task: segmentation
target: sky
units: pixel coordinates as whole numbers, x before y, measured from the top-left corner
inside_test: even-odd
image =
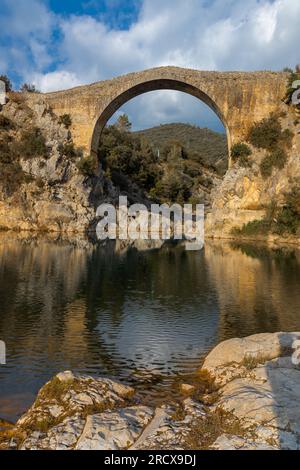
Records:
[[[169,65],[205,70],[280,70],[286,66],[293,67],[300,61],[300,0],[0,0],[0,73],[8,74],[17,88],[24,82],[34,83],[42,92],[64,89],[158,66]],[[135,129],[140,129],[166,122],[187,122],[221,131],[221,124],[213,113],[197,99],[183,93],[171,91],[160,91],[143,95],[126,104],[119,112],[127,111]]]

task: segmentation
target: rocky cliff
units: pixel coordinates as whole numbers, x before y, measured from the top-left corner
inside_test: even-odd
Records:
[[[268,152],[263,149],[259,149],[249,144],[252,152],[251,159],[251,165],[241,165],[237,162],[233,164],[226,174],[221,183],[212,193],[212,211],[207,215],[206,231],[207,235],[214,238],[235,238],[233,228],[240,228],[249,222],[262,220],[272,204],[281,207],[285,205],[286,197],[293,187],[299,186],[300,176],[300,125],[299,116],[296,110],[282,103],[279,122],[284,131],[288,129],[292,136],[291,145],[287,152],[287,160],[280,167],[272,169],[271,174],[267,176],[262,176],[261,165]],[[280,235],[270,234],[259,234],[254,238],[269,239],[273,241],[286,239],[295,242],[299,242],[299,234],[289,235]]]
[[[0,228],[18,230],[32,230],[60,232],[84,232],[90,229],[95,217],[95,209],[101,201],[105,199],[105,194],[114,197],[113,189],[105,186],[105,181],[100,169],[95,167],[95,174],[83,174],[78,168],[78,162],[82,159],[72,142],[72,136],[66,125],[53,113],[49,105],[39,103],[28,106],[25,97],[21,94],[11,93],[8,102],[1,111],[0,134],[0,151],[2,175],[0,181]],[[26,144],[31,150],[31,154],[26,155]]]

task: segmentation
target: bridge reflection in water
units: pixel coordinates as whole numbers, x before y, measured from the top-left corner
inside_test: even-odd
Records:
[[[55,373],[67,369],[100,376],[114,376],[131,383],[139,389],[141,397],[151,395],[152,400],[161,400],[174,391],[174,381],[181,380],[198,369],[205,354],[219,341],[236,336],[243,336],[257,332],[300,329],[299,252],[286,250],[275,251],[247,246],[235,246],[225,243],[207,243],[202,252],[187,252],[181,247],[167,246],[158,251],[124,251],[112,243],[103,249],[83,241],[57,241],[41,239],[16,240],[2,233],[0,241],[0,338],[6,342],[8,365],[0,367],[0,417],[13,419],[29,405],[39,387]]]

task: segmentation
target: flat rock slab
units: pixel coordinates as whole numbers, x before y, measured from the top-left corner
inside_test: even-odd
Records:
[[[132,445],[142,432],[144,427],[149,423],[153,416],[153,411],[147,407],[139,406],[135,407],[125,408],[116,412],[107,412],[96,415],[88,416],[86,422],[83,432],[76,446],[76,450],[122,450],[127,449]]]

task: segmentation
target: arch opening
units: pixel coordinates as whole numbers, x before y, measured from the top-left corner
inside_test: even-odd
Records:
[[[131,87],[122,92],[115,98],[109,102],[95,122],[90,146],[91,154],[97,155],[101,139],[102,132],[109,121],[116,112],[126,103],[136,97],[152,91],[169,90],[179,91],[195,97],[205,104],[218,116],[226,131],[229,156],[230,154],[231,140],[228,126],[222,113],[215,101],[199,88],[185,82],[173,79],[157,79],[155,80],[146,81]],[[230,157],[228,161],[230,163]]]

